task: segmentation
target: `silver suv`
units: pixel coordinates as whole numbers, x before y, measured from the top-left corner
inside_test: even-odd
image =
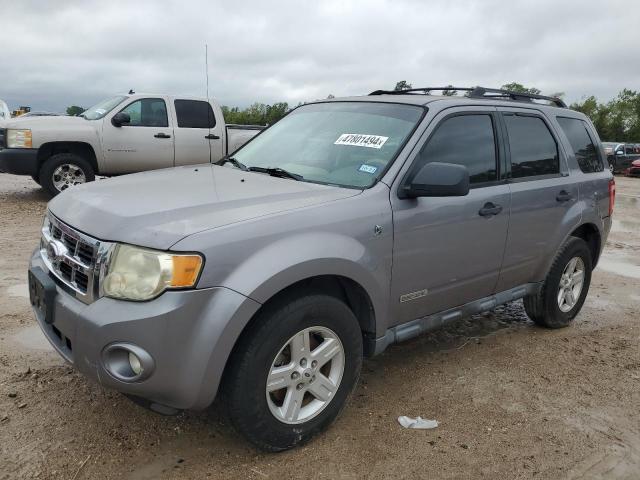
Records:
[[[432,95],[433,88],[395,92],[377,91],[368,96],[327,100],[303,105],[220,162],[129,175],[69,189],[50,202],[39,246],[32,255],[29,272],[31,299],[38,323],[56,350],[80,372],[160,413],[171,414],[183,409],[205,409],[219,393],[236,428],[257,447],[274,452],[296,446],[326,428],[342,410],[358,379],[363,357],[380,354],[386,347],[455,320],[521,298],[529,316],[537,324],[555,329],[569,325],[585,303],[591,276],[610,229],[615,186],[594,127],[583,114],[570,110],[558,99],[483,88],[455,89],[467,93],[458,97]]]

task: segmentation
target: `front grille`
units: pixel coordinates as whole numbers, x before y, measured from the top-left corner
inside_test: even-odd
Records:
[[[45,264],[56,280],[72,290],[77,298],[86,303],[91,303],[99,296],[99,281],[101,270],[104,266],[110,249],[111,243],[103,242],[84,234],[65,224],[49,213],[43,225],[40,253]]]

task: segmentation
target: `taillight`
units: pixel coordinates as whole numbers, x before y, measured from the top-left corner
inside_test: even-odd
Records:
[[[615,179],[610,179],[612,180],[609,180],[608,188],[609,196],[609,216],[611,216],[613,212],[614,208],[615,200],[615,194],[616,190],[615,183]]]

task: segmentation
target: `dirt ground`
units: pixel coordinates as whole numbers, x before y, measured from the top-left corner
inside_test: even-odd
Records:
[[[617,178],[618,195],[613,228],[603,258],[594,274],[588,300],[573,326],[554,331],[537,328],[527,318],[519,302],[461,322],[445,330],[391,348],[381,356],[365,361],[361,381],[345,413],[328,431],[304,447],[277,455],[256,452],[235,433],[214,410],[163,417],[142,409],[114,391],[108,391],[77,374],[55,354],[36,326],[27,299],[26,266],[31,250],[36,246],[47,197],[30,178],[1,174],[0,179],[0,463],[0,479],[175,479],[231,478],[250,479],[279,478],[333,479],[372,478],[639,479],[640,469],[640,179]],[[428,431],[405,430],[396,422],[399,414],[439,420],[440,427]]]

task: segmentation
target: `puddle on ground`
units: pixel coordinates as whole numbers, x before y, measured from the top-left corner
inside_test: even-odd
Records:
[[[617,204],[622,204],[626,206],[636,207],[640,206],[640,202],[639,197],[632,196],[628,195],[616,195],[615,202]]]
[[[619,220],[613,219],[612,222],[611,232],[631,233],[640,232],[640,223],[638,222],[623,220]]]
[[[627,277],[640,279],[640,266],[632,264],[624,260],[617,260],[603,255],[598,262],[597,268],[601,269],[608,272]]]
[[[29,291],[28,284],[20,284],[11,286],[7,288],[7,294],[11,297],[29,298]]]
[[[21,346],[31,350],[44,351],[53,351],[53,348],[44,335],[38,325],[33,325],[23,329],[18,333],[13,335],[11,339]]]

